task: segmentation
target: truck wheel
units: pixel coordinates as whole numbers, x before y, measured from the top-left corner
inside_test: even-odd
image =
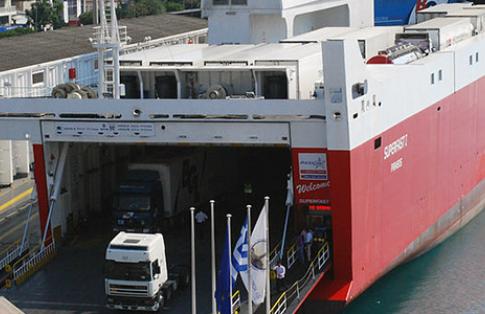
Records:
[[[160,313],[162,313],[163,309],[165,305],[165,299],[163,296],[160,300],[159,304],[159,308],[157,312]]]
[[[167,302],[172,299],[173,292],[171,287],[167,287],[165,290],[165,294],[164,296],[165,302]]]

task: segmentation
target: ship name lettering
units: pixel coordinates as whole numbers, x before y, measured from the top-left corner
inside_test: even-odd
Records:
[[[403,158],[401,158],[391,164],[391,172],[393,172],[399,169],[403,166]]]
[[[384,160],[385,160],[392,156],[406,147],[407,147],[408,137],[407,133],[401,137],[385,147],[384,152]]]

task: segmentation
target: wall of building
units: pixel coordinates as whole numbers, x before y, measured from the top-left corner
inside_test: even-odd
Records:
[[[0,98],[46,97],[51,95],[52,88],[59,84],[69,82],[69,69],[73,68],[76,69],[76,79],[72,82],[85,86],[93,86],[97,84],[97,53],[91,53],[74,57],[12,70],[0,72]]]
[[[30,172],[30,145],[28,141],[20,141],[0,140],[0,186],[7,186],[13,183],[14,178],[28,176]]]

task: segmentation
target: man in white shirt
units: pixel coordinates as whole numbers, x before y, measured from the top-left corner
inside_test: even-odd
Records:
[[[276,273],[276,287],[278,292],[281,292],[284,288],[284,284],[286,273],[286,268],[281,264],[281,260],[273,269]]]
[[[197,225],[196,224],[196,229],[199,236],[197,237],[202,240],[203,240],[206,232],[207,232],[206,227],[207,223],[205,222],[208,220],[208,216],[207,215],[204,211],[200,210],[199,210],[194,217]]]

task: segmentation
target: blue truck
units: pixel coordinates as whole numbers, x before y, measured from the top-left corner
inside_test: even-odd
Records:
[[[403,25],[415,23],[415,16],[417,1],[415,0],[375,0],[375,25],[380,26]],[[462,0],[429,0],[425,2],[427,7],[428,7],[443,3],[450,3],[467,2]]]

